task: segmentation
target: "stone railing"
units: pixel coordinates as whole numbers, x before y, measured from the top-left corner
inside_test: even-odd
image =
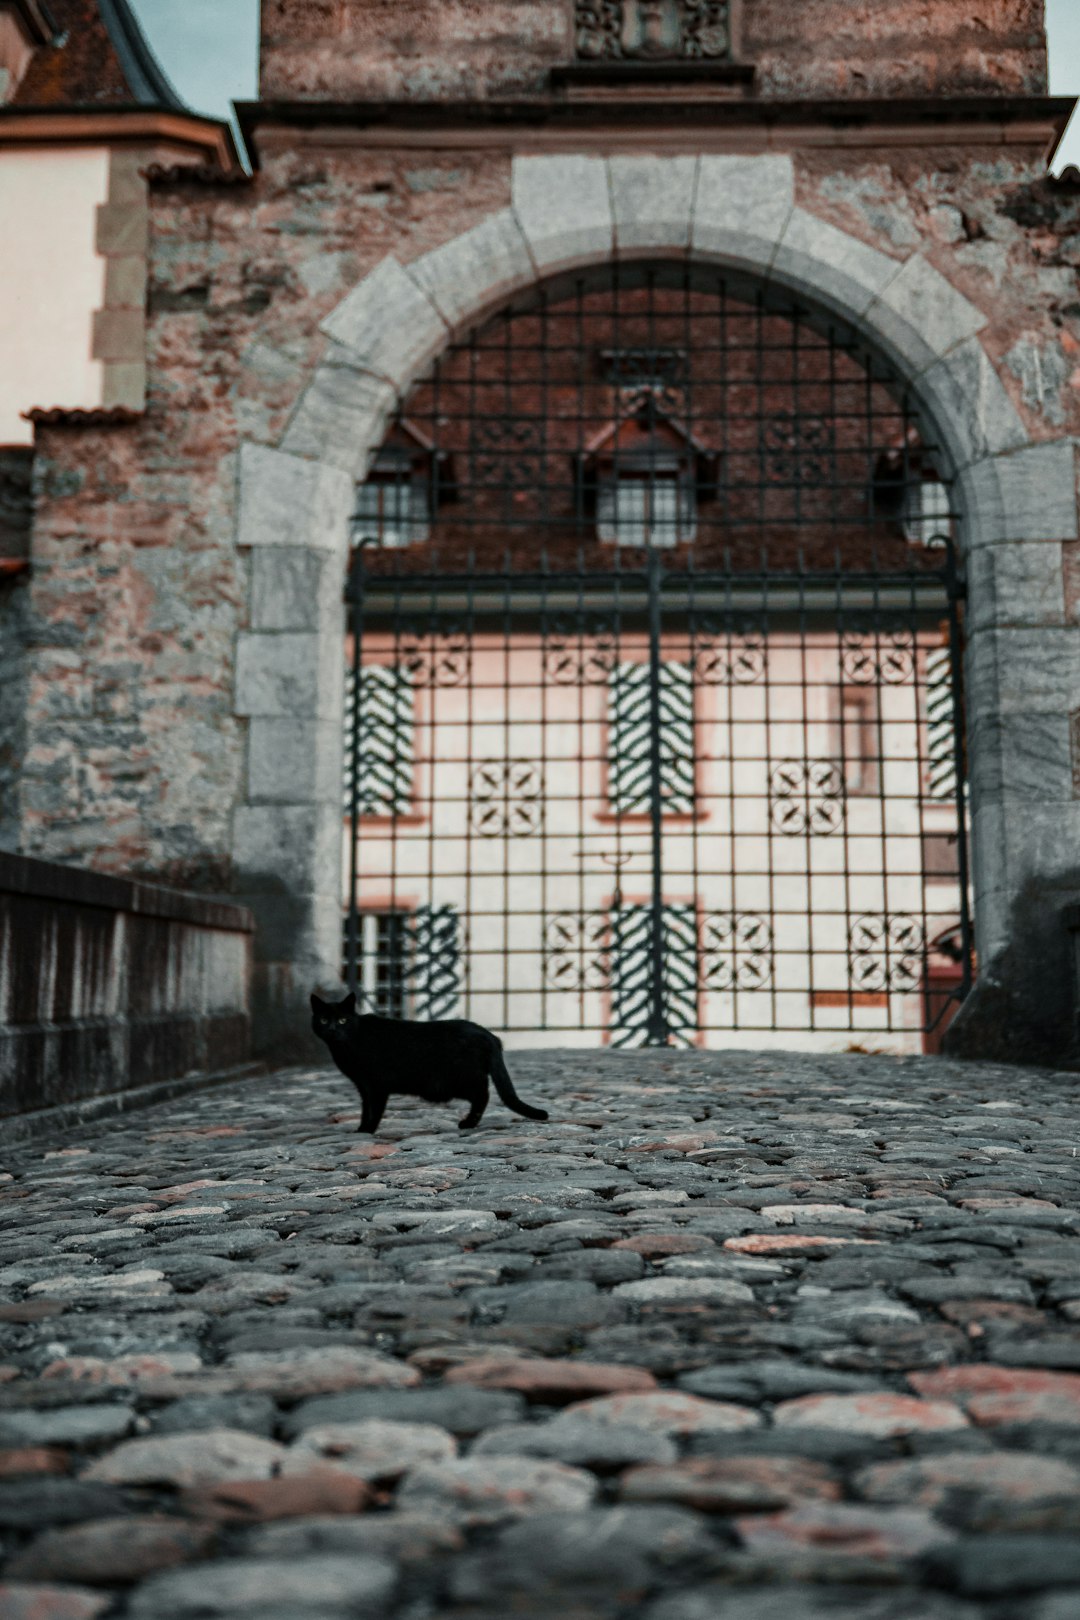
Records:
[[[22,1135],[35,1115],[43,1126],[60,1111],[92,1116],[185,1088],[197,1078],[239,1069],[250,1061],[250,993],[253,920],[243,907],[137,882],[0,853],[0,1137]]]

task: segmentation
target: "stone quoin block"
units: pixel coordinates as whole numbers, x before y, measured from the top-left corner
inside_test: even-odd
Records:
[[[408,265],[408,274],[435,306],[450,329],[476,317],[480,300],[484,306],[495,306],[535,280],[535,270],[522,229],[514,212],[507,208]]]
[[[1022,447],[1028,442],[1025,427],[1002,382],[977,337],[972,336],[926,370],[915,382],[915,392],[924,400],[957,472],[988,456],[996,456]]]
[[[238,544],[241,548],[272,545],[307,546],[317,550],[344,552],[347,542],[348,517],[353,501],[353,480],[343,471],[260,445],[246,443],[240,446]]]
[[[970,777],[972,796],[980,802],[1005,797],[1036,802],[1062,802],[1073,797],[1073,777],[1070,717],[1066,714],[1022,714],[994,717],[972,727],[969,736]]]
[[[343,760],[343,742],[340,726],[331,721],[310,719],[255,717],[250,722],[248,744],[248,791],[251,802],[268,801],[294,803],[331,801],[338,805],[342,802]]]
[[[919,253],[906,262],[866,312],[867,323],[907,371],[921,371],[962,342],[978,333],[987,323],[987,316],[967,299]]]
[[[651,249],[667,253],[685,250],[689,245],[698,160],[693,157],[642,156],[614,156],[609,161],[609,182],[614,224],[616,255],[622,257],[631,256]]]
[[[235,816],[233,851],[242,889],[256,888],[273,892],[320,892],[319,877],[329,862],[335,865],[340,861],[341,813],[338,806],[266,804],[240,806]]]
[[[1068,714],[1080,689],[1080,629],[1042,627],[1038,628],[981,630],[972,636],[968,650],[967,671],[977,713],[984,712],[978,699],[981,689],[993,690],[999,715],[1030,713]]]
[[[967,559],[967,576],[969,599],[967,626],[969,633],[986,628],[1020,628],[1047,625],[1062,626],[1065,621],[1065,594],[1061,543],[1037,541],[1005,543],[972,548]]]
[[[355,363],[400,388],[407,384],[443,347],[448,337],[447,326],[428,297],[394,257],[388,256],[353,290],[321,324],[322,333],[351,352]]]
[[[791,156],[770,154],[761,156],[703,155],[699,160],[691,233],[692,253],[744,264],[767,271],[794,206],[794,170]]]
[[[893,259],[796,206],[790,213],[772,262],[773,278],[785,282],[808,297],[824,303],[849,317],[862,317],[901,269],[900,261]]]
[[[380,445],[399,399],[397,386],[358,365],[348,349],[332,342],[303,393],[283,435],[280,448],[295,456],[311,458],[333,466],[352,478],[364,478],[372,452]]]
[[[967,537],[969,549],[998,542],[1057,541],[1066,542],[1078,536],[1076,448],[1071,439],[1029,446],[977,462],[965,470],[958,484],[963,507],[974,514]]]
[[[602,158],[574,154],[554,156],[516,156],[512,164],[512,205],[529,247],[530,254],[539,274],[546,274],[587,261],[610,258],[615,244],[607,162]]]
[[[321,628],[322,610],[321,587],[325,569],[330,568],[340,592],[340,568],[338,560],[318,551],[288,547],[266,547],[253,551],[251,563],[251,627],[258,631],[315,631]]]
[[[244,716],[315,716],[319,711],[321,638],[317,634],[284,632],[279,634],[241,633],[237,645],[236,712]]]

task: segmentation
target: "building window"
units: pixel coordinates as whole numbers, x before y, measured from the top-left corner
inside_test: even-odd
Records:
[[[622,475],[601,483],[597,500],[597,533],[601,541],[629,546],[667,548],[693,540],[696,534],[696,500],[693,486],[688,478],[673,475],[646,477],[633,477]]]
[[[355,918],[345,917],[343,977],[352,983],[350,969],[355,937],[356,979],[363,1010],[394,1018],[412,1018],[426,1021],[457,1016],[462,992],[461,917],[453,905],[423,905],[414,911],[399,909],[357,911]]]
[[[357,497],[352,523],[354,545],[374,545],[384,549],[401,548],[423,542],[429,537],[431,522],[427,489],[420,482],[373,479],[357,487]]]
[[[932,476],[907,483],[904,494],[903,531],[909,543],[928,548],[938,546],[949,539],[952,531],[950,493],[947,486]]]
[[[950,648],[931,648],[926,660],[927,766],[927,792],[930,799],[942,802],[953,802],[957,796],[956,742],[956,701]]]
[[[877,741],[878,704],[876,689],[865,686],[844,686],[839,689],[838,744],[836,752],[843,763],[844,784],[847,793],[855,795],[871,794],[878,791],[880,780]]]
[[[415,706],[412,674],[399,666],[365,665],[347,682],[345,706],[345,813],[389,818],[406,814],[413,808],[415,781]]]
[[[651,905],[632,903],[614,907],[610,915],[611,955],[611,988],[609,1034],[612,1047],[632,1047],[646,1044],[654,1008],[653,913]],[[693,903],[663,903],[660,919],[664,1014],[671,1037],[678,1045],[691,1045],[699,1026],[699,947],[697,913]]]
[[[618,665],[609,678],[608,798],[611,811],[617,816],[645,816],[651,813],[652,755],[652,720],[649,664],[628,663]],[[689,816],[695,814],[695,718],[693,670],[688,664],[672,662],[661,664],[659,686],[659,770],[662,814]]]

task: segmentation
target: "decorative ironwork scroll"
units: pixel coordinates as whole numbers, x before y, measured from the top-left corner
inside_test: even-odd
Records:
[[[547,678],[559,685],[605,684],[618,663],[618,625],[615,620],[604,618],[584,618],[576,620],[567,618],[548,622],[544,639],[544,673]]]
[[[784,484],[827,485],[830,481],[834,435],[831,423],[821,418],[797,416],[790,412],[776,412],[769,417],[762,428],[762,447],[765,454],[765,472],[768,481]]]
[[[925,934],[922,922],[907,914],[882,913],[861,915],[851,926],[849,937],[849,979],[854,992],[911,992],[918,989],[921,982],[925,955]]]
[[[543,423],[520,420],[477,420],[469,442],[474,486],[534,490],[544,486]]]
[[[771,779],[771,814],[774,827],[784,836],[825,836],[836,833],[842,828],[845,812],[845,786],[841,762],[832,759],[784,760],[773,767]]]
[[[746,620],[722,624],[710,619],[700,618],[694,623],[692,649],[695,674],[701,683],[713,685],[744,685],[760,683],[765,677],[767,666],[767,633],[765,627]]]
[[[710,913],[701,920],[702,978],[705,985],[721,991],[762,989],[772,981],[774,973],[774,945],[772,928],[766,918],[756,913]]]
[[[915,637],[910,627],[886,626],[867,628],[854,626],[843,631],[841,641],[841,666],[844,679],[853,684],[876,684],[897,685],[912,683],[915,675]]]
[[[468,679],[471,669],[471,638],[464,628],[450,624],[440,624],[438,629],[424,630],[414,625],[404,625],[398,630],[399,663],[417,686],[458,687]]]
[[[575,13],[577,55],[583,59],[644,60],[683,59],[724,60],[732,55],[730,0],[576,0]]]
[[[504,837],[519,838],[534,836],[542,827],[544,802],[544,783],[542,770],[535,762],[527,760],[488,760],[477,764],[473,770],[470,783],[471,820],[473,828],[482,838]]]
[[[589,989],[605,989],[611,984],[611,923],[607,910],[594,912],[563,912],[551,915],[545,920],[543,955],[544,980],[553,988],[577,992]]]

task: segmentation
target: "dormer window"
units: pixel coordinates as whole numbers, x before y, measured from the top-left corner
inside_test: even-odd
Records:
[[[357,486],[352,528],[353,545],[370,545],[383,549],[403,548],[428,540],[434,514],[440,503],[453,497],[452,465],[447,454],[437,452],[431,441],[409,422],[402,420],[397,424],[375,458],[366,480]]]
[[[0,107],[12,101],[37,49],[52,42],[55,32],[51,16],[40,0],[0,0]]]
[[[906,447],[891,449],[880,454],[875,465],[869,507],[874,518],[898,526],[904,538],[910,545],[928,548],[940,547],[952,537],[953,527],[950,487],[942,480],[929,456],[910,431]]]
[[[909,543],[929,548],[940,545],[952,535],[950,494],[948,487],[930,473],[910,481],[905,488],[903,523],[904,534]]]
[[[605,430],[589,445],[581,469],[584,504],[594,511],[597,537],[604,543],[635,547],[669,548],[695,540],[699,503],[715,494],[717,457],[707,454],[676,422],[659,411],[650,394],[634,416]]]

